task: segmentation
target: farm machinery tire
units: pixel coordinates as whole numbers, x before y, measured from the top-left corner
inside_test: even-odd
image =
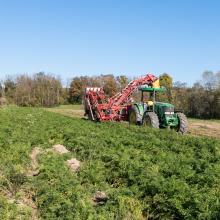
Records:
[[[133,105],[129,111],[129,124],[132,125],[141,125],[142,118],[140,118],[140,114],[138,109],[136,109],[138,108],[134,106]]]
[[[177,128],[176,127],[176,131],[182,134],[183,134],[187,133],[188,129],[188,125],[187,116],[186,118],[185,114],[181,113],[177,113],[178,118],[179,122],[179,124]]]
[[[157,114],[156,114],[153,112],[147,112],[144,114],[143,121],[142,125],[145,126],[156,128],[159,128],[159,120]]]
[[[88,110],[87,117],[88,115],[88,120],[94,121],[98,122],[99,120],[97,118],[96,111],[93,111],[92,109],[92,113],[89,111]]]

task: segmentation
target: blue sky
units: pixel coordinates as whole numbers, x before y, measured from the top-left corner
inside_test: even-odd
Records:
[[[206,70],[220,71],[220,1],[210,0],[137,0],[130,1],[118,0],[92,0],[88,1],[60,0],[0,0],[0,78],[9,75],[23,73],[33,73],[41,71],[58,75],[64,80],[69,79],[77,75],[95,75],[112,73],[116,75],[125,74],[131,77],[141,75],[147,72],[151,72],[156,75],[166,72],[170,73],[175,81],[179,80],[191,84],[200,78],[201,73]]]

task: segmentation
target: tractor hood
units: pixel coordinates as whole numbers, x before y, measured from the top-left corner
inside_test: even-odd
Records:
[[[158,116],[160,121],[161,126],[164,127],[171,126],[169,127],[174,127],[178,125],[178,119],[176,113],[174,113],[174,105],[170,104],[171,103],[156,102],[155,104],[155,108],[154,110]]]
[[[159,102],[155,102],[155,106],[169,109],[173,109],[174,111],[174,105],[173,105],[169,103]]]

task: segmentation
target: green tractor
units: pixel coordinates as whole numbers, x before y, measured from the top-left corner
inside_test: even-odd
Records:
[[[141,101],[142,102],[133,104],[129,111],[129,123],[138,125],[147,126],[155,128],[166,128],[173,129],[178,132],[182,134],[183,134],[187,133],[188,129],[188,124],[186,116],[181,112],[176,110],[175,109],[174,105],[173,105],[169,103],[155,101],[158,93],[163,93],[167,90],[165,88],[157,87],[158,88],[150,87],[140,87],[139,89],[141,92]],[[145,93],[148,93],[148,101],[144,100]]]

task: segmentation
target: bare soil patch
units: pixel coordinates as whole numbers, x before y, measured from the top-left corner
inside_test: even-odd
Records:
[[[30,168],[27,172],[27,176],[34,176],[38,174],[39,172],[39,166],[38,161],[37,159],[38,155],[42,153],[42,149],[41,149],[37,147],[35,147],[32,151],[30,155],[31,161]]]
[[[53,146],[54,153],[55,152],[59,154],[63,154],[68,153],[70,152],[66,149],[66,147],[60,144],[57,144]]]
[[[84,110],[80,109],[67,109],[51,108],[46,108],[47,111],[58,113],[66,116],[73,117],[81,118],[84,117]]]
[[[220,121],[202,120],[189,119],[189,133],[194,135],[201,136],[207,136],[211,137],[220,138]]]
[[[78,171],[80,169],[80,165],[81,165],[80,161],[75,158],[73,158],[71,159],[66,161],[68,166],[69,166],[70,169],[74,172]]]

